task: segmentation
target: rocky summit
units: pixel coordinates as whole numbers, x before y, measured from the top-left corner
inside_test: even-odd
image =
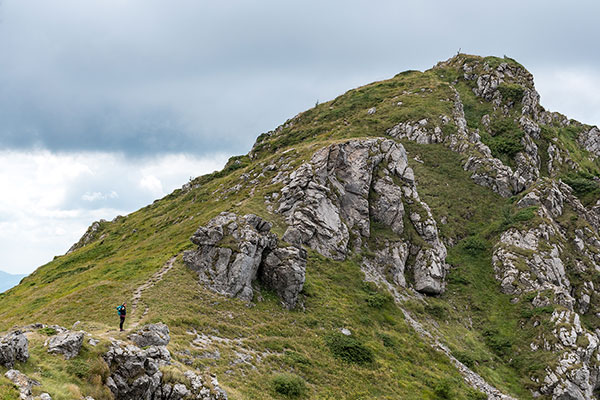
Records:
[[[583,400],[600,398],[600,157],[600,130],[543,108],[531,74],[514,59],[460,54],[425,71],[404,71],[390,79],[359,87],[291,118],[272,131],[261,134],[247,155],[232,157],[223,170],[191,180],[180,189],[131,214],[93,223],[82,238],[64,255],[41,267],[0,298],[0,399],[448,399],[526,399]],[[115,306],[128,302],[124,333],[119,330]]]

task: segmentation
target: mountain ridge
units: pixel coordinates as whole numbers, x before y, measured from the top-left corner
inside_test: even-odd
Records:
[[[101,335],[114,321],[112,306],[137,294],[135,321],[166,322],[171,327],[173,363],[162,376],[182,375],[186,368],[215,372],[230,398],[286,398],[278,381],[295,382],[302,398],[388,398],[513,398],[592,399],[599,383],[598,337],[600,300],[593,289],[600,285],[599,196],[600,130],[541,108],[531,73],[512,59],[460,54],[425,71],[407,71],[389,79],[360,87],[297,115],[274,130],[259,136],[249,155],[232,157],[223,170],[195,179],[164,198],[125,217],[94,223],[69,253],[36,270],[19,285],[0,296],[1,329],[35,322],[70,325],[79,319],[90,334]],[[92,390],[82,376],[42,377],[30,362],[22,367],[49,388],[68,378],[83,390]],[[288,262],[269,241],[276,240],[281,245],[306,251],[305,262]],[[194,264],[181,254],[194,251],[201,264]],[[291,312],[280,306],[282,298],[297,307]],[[173,256],[178,256],[165,274],[157,275]],[[58,390],[53,397],[72,398]],[[102,375],[94,387],[103,387]]]

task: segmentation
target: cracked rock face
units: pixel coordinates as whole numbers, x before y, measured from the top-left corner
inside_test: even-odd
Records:
[[[168,326],[162,323],[156,324],[149,324],[144,326],[134,334],[130,335],[129,339],[133,341],[136,345],[140,347],[155,346],[165,346],[169,343],[170,339],[169,330]]]
[[[83,343],[84,336],[84,332],[75,332],[67,331],[67,332],[58,334],[49,338],[47,342],[48,346],[48,353],[63,354],[67,360],[75,357],[78,355]]]
[[[227,396],[224,390],[220,388],[216,377],[212,376],[208,380],[193,371],[186,371],[184,375],[188,382],[171,384],[163,382],[163,374],[160,370],[161,366],[171,364],[171,355],[165,346],[150,346],[145,350],[133,345],[125,346],[119,342],[113,342],[104,358],[110,368],[111,374],[107,379],[106,384],[116,398],[120,400],[178,400],[192,398],[202,400],[226,400]]]
[[[253,299],[254,292],[251,284],[257,279],[262,280],[282,297],[284,304],[287,308],[292,308],[296,305],[298,296],[304,284],[306,261],[306,254],[304,250],[292,247],[284,248],[278,247],[278,240],[276,235],[270,232],[272,224],[255,215],[251,214],[242,217],[232,213],[223,213],[213,219],[205,226],[201,226],[191,238],[192,242],[198,246],[197,250],[184,253],[184,262],[198,274],[200,282],[207,287],[221,294],[249,301]]]
[[[590,130],[586,132],[582,132],[579,136],[578,141],[584,148],[596,156],[600,156],[600,129],[594,126]]]
[[[310,160],[294,171],[281,191],[278,213],[284,214],[288,227],[282,239],[297,245],[307,245],[324,256],[336,260],[344,260],[352,247],[360,248],[371,235],[371,220],[387,226],[400,236],[404,230],[404,220],[406,216],[426,245],[419,247],[412,246],[416,256],[416,262],[412,266],[415,279],[415,288],[423,293],[438,294],[443,291],[444,285],[446,249],[439,239],[436,223],[428,206],[420,200],[416,189],[414,173],[408,165],[406,152],[403,146],[389,139],[375,138],[376,139],[353,140],[329,146],[317,151]],[[405,283],[404,277],[400,277],[406,267],[408,244],[390,243],[388,248],[377,253],[377,258],[392,269],[397,283]]]
[[[581,316],[590,310],[592,302],[598,302],[593,280],[600,268],[600,238],[597,233],[599,224],[596,213],[586,209],[565,184],[546,180],[539,183],[517,203],[518,207],[537,207],[536,212],[540,222],[526,229],[512,228],[503,233],[493,252],[493,266],[503,292],[516,296],[516,301],[526,301],[522,295],[529,293],[533,307],[552,307],[553,312],[547,323],[554,327],[550,333],[540,333],[529,346],[534,351],[553,352],[557,361],[547,366],[545,379],[534,382],[539,383],[539,393],[550,396],[554,399],[592,399],[600,381],[599,330],[591,331],[582,325]],[[573,212],[579,222],[574,230],[569,230],[559,223],[566,212]]]
[[[8,334],[0,340],[0,365],[4,366],[8,368],[12,368],[16,361],[25,362],[29,358],[28,341],[24,334],[21,331],[17,330]]]
[[[170,354],[165,346],[152,346],[145,350],[143,350],[136,346],[130,345],[123,347],[115,341],[104,356],[104,358],[110,369],[111,374],[107,379],[106,384],[116,398],[126,400],[148,400],[153,399],[161,385],[162,373],[159,369],[159,365],[167,365],[170,361]]]

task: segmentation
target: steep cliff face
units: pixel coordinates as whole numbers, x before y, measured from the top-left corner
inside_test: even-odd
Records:
[[[291,386],[306,398],[501,399],[596,399],[600,385],[600,203],[600,130],[543,109],[531,74],[513,59],[458,55],[425,72],[407,71],[388,80],[357,88],[292,118],[273,131],[261,135],[248,155],[231,158],[224,170],[192,180],[180,190],[131,215],[93,224],[83,238],[65,255],[44,266],[0,298],[0,325],[3,329],[35,322],[66,325],[81,320],[89,333],[103,339],[115,315],[100,305],[108,301],[120,305],[130,294],[135,298],[130,314],[131,324],[162,321],[170,327],[169,361],[146,370],[154,385],[184,397],[194,380],[181,372],[196,369],[217,375],[229,398],[281,398]],[[118,386],[112,357],[105,373],[74,374],[71,360],[33,365],[49,355],[37,353],[18,366],[49,390],[66,375],[83,391],[131,393],[132,382]],[[105,352],[117,354],[129,338],[119,336]],[[82,352],[88,361],[96,354],[85,341]],[[65,375],[50,374],[48,364]]]

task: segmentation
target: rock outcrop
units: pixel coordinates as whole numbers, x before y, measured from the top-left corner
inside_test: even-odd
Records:
[[[286,308],[293,308],[304,283],[306,260],[306,251],[292,247],[284,248],[278,247],[278,237],[270,231],[272,224],[253,214],[242,216],[232,213],[222,213],[196,231],[190,240],[199,247],[194,251],[187,251],[184,255],[184,262],[198,274],[200,282],[207,287],[221,294],[249,301],[253,298],[254,292],[252,285],[257,278],[269,285],[280,294]]]
[[[139,330],[135,333],[129,336],[129,339],[134,342],[137,346],[141,347],[154,346],[165,346],[169,343],[170,339],[169,330],[168,326],[162,323],[156,324],[149,324],[144,326]]]
[[[0,365],[11,369],[17,361],[24,362],[29,358],[28,341],[22,331],[16,330],[8,334],[0,339]]]
[[[446,248],[439,239],[436,223],[429,208],[418,196],[413,170],[408,166],[406,151],[401,145],[389,139],[375,138],[376,139],[353,140],[325,147],[314,154],[309,162],[303,164],[292,173],[282,189],[277,212],[285,216],[288,227],[283,236],[284,240],[297,245],[307,245],[324,256],[337,260],[344,260],[351,248],[359,249],[370,236],[372,221],[385,225],[395,232],[400,240],[405,227],[405,219],[410,222],[424,243],[421,247],[411,242],[411,248],[416,255],[416,262],[410,266],[414,273],[416,290],[430,294],[437,294],[443,291],[444,285]],[[404,271],[407,256],[399,256],[386,259],[394,265],[395,272]],[[402,244],[390,244],[395,250],[389,249],[379,253],[380,258],[385,254],[397,254]],[[395,278],[400,283],[403,279]]]
[[[186,371],[184,375],[188,382],[163,382],[163,373],[159,368],[171,364],[171,356],[166,347],[169,341],[168,327],[163,324],[144,325],[135,338],[144,343],[164,343],[164,345],[152,345],[144,349],[134,345],[129,345],[116,341],[112,343],[104,358],[110,370],[110,375],[107,379],[106,384],[116,398],[120,400],[178,400],[185,399],[212,400],[227,400],[226,392],[221,389],[216,378],[212,376],[208,379],[193,371]]]
[[[76,332],[69,331],[55,335],[49,338],[47,342],[49,353],[64,355],[67,360],[75,357],[79,354],[84,338],[84,332]]]
[[[546,180],[537,183],[517,204],[521,208],[531,207],[536,216],[526,227],[512,227],[502,234],[499,243],[494,247],[493,261],[496,277],[501,283],[502,292],[515,296],[514,301],[530,301],[534,308],[550,307],[552,314],[547,319],[547,324],[553,327],[550,334],[542,332],[531,343],[532,350],[550,352],[556,356],[556,364],[546,367],[546,376],[540,383],[539,392],[555,399],[592,399],[594,390],[600,383],[599,331],[588,330],[581,324],[581,315],[596,307],[600,302],[595,290],[600,284],[596,276],[600,268],[600,238],[598,234],[599,221],[596,214],[587,210],[576,197],[572,195],[569,187],[563,183]],[[576,218],[579,228],[567,228],[564,222],[564,214],[571,215],[571,223]]]

